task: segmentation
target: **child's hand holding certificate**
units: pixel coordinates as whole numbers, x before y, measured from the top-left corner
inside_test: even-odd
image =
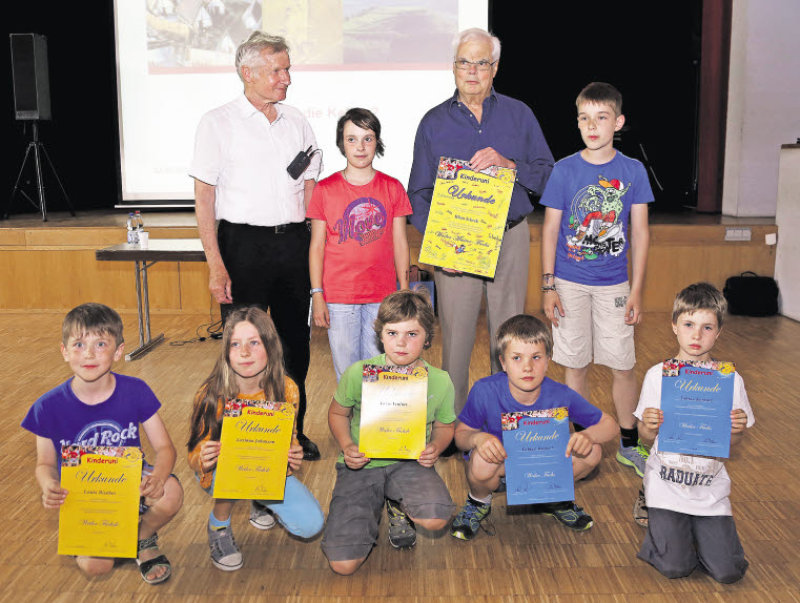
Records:
[[[74,445],[62,447],[61,487],[69,493],[60,509],[59,518],[58,553],[64,555],[75,555],[99,557],[135,558],[137,553],[139,491],[142,467],[142,454],[140,449],[135,447],[85,447]]]
[[[237,499],[282,500],[284,496],[288,457],[294,423],[294,408],[289,402],[257,402],[234,399],[226,401],[220,441],[220,454],[217,464],[213,494],[214,498]]]
[[[507,504],[512,505],[567,501],[574,500],[574,485],[572,459],[565,454],[570,437],[568,412],[566,407],[557,408],[502,414],[503,445],[507,453],[505,464],[507,487]]]
[[[412,368],[408,367],[364,365],[363,370],[362,397],[359,440],[359,451],[371,458],[417,459],[426,446],[427,404],[427,370],[423,367]]]

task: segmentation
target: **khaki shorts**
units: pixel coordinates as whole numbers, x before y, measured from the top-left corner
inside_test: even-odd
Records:
[[[553,360],[566,367],[580,369],[592,362],[620,370],[631,370],[635,364],[634,327],[624,323],[625,307],[630,290],[628,282],[607,286],[585,285],[556,278],[555,285],[566,316],[559,317],[559,326],[552,328],[554,344]]]

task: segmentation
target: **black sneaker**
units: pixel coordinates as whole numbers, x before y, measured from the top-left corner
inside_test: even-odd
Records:
[[[416,542],[416,533],[414,524],[400,508],[399,504],[394,501],[387,499],[386,503],[387,513],[389,520],[389,542],[395,548],[410,548],[414,546]]]
[[[572,501],[567,502],[551,503],[543,506],[542,513],[553,516],[563,525],[575,531],[585,531],[590,529],[593,525],[593,520],[591,516],[584,512],[582,508],[578,506]]]
[[[464,506],[454,519],[451,525],[450,533],[452,536],[461,540],[469,540],[473,539],[481,528],[481,522],[489,516],[491,511],[491,505],[478,502],[468,496]]]
[[[297,439],[303,449],[303,460],[312,461],[320,460],[321,456],[320,452],[316,444],[303,434],[298,434]]]

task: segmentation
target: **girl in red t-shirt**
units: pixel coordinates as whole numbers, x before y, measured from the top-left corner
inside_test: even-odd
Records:
[[[360,108],[351,108],[338,120],[336,138],[338,147],[347,160],[346,168],[317,183],[307,213],[312,225],[309,261],[314,325],[327,328],[337,380],[345,369],[355,362],[377,356],[380,352],[372,325],[380,302],[399,285],[402,290],[408,287],[409,251],[406,235],[406,217],[413,212],[406,191],[399,181],[375,169],[372,165],[374,158],[383,154],[384,146],[380,137],[381,123],[371,111]]]

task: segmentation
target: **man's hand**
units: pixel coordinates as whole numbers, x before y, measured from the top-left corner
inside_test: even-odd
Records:
[[[516,164],[503,156],[491,147],[486,147],[476,152],[469,161],[470,168],[475,171],[480,171],[494,165],[506,168],[515,168]]]
[[[564,317],[565,315],[564,310],[557,291],[553,290],[543,291],[543,308],[546,315],[555,328],[559,326],[559,317]]]
[[[231,290],[231,280],[224,266],[219,268],[210,268],[209,281],[209,289],[216,302],[223,304],[229,304],[233,302]]]

